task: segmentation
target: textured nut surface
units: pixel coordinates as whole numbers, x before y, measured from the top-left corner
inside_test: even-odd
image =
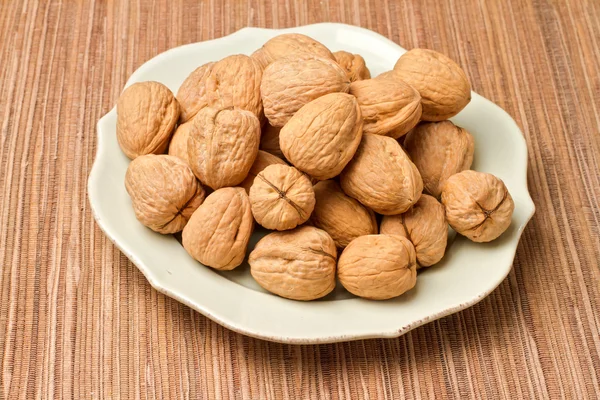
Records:
[[[446,221],[444,207],[434,197],[423,194],[414,206],[403,214],[383,217],[380,230],[381,234],[398,235],[408,238],[415,247],[417,260],[418,264],[417,267],[434,265],[441,260],[445,253],[447,244],[448,230],[448,225]]]
[[[321,43],[305,35],[294,33],[285,34],[279,35],[269,40],[258,50],[252,56],[265,68],[269,64],[278,59],[294,55],[310,54],[330,59],[335,61],[333,54]]]
[[[367,79],[371,78],[370,72],[366,65],[364,58],[358,54],[354,54],[344,51],[338,51],[333,54],[337,62],[342,68],[346,70],[347,75],[351,82]]]
[[[415,249],[409,240],[401,236],[383,235],[369,235],[359,237],[351,242],[344,250],[340,256],[338,264],[338,277],[343,286],[349,291],[357,296],[377,300],[389,299],[401,295],[415,286],[417,277]]]
[[[260,149],[276,156],[282,159],[286,158],[281,150],[279,140],[280,128],[274,127],[267,123],[262,129],[262,132],[260,144]]]
[[[280,143],[281,149],[287,159],[300,170],[319,180],[326,180],[338,175],[354,155],[362,137],[362,122],[360,110],[356,98],[348,94],[342,93],[332,93],[318,98],[307,104],[298,111],[280,131]]]
[[[325,231],[309,226],[305,226],[289,231],[271,233],[260,240],[249,256],[249,261],[252,276],[263,288],[282,297],[297,300],[311,300],[323,297],[334,289],[337,254],[334,242]]]
[[[176,130],[171,139],[168,149],[168,154],[179,158],[185,161],[189,166],[188,145],[188,140],[190,131],[194,126],[193,121],[189,121],[185,123],[178,126]]]
[[[419,122],[422,110],[420,94],[413,88],[401,80],[369,79],[351,83],[350,93],[357,98],[364,122],[363,131],[368,133],[391,136],[397,138],[405,134]]]
[[[433,50],[421,49],[414,49],[407,52],[400,57],[394,68],[400,78],[418,90],[422,98],[423,110],[422,119],[428,121],[438,121],[445,120],[457,114],[468,104],[471,98],[471,87],[464,72],[456,63],[446,56]]]
[[[258,173],[250,190],[250,200],[254,217],[258,223],[268,229],[281,230],[291,229],[307,221],[314,209],[315,199],[313,187],[308,177],[295,168],[280,164],[272,164]]]
[[[182,242],[185,249],[193,258],[205,265],[220,270],[230,270],[240,265],[244,259],[248,243],[253,230],[254,221],[252,217],[249,200],[244,189],[238,187],[234,188],[222,188],[210,194],[205,201],[193,214],[183,231]]]
[[[188,141],[188,153],[190,165],[194,173],[202,183],[214,189],[229,186],[235,186],[241,183],[246,177],[257,155],[260,137],[260,123],[256,116],[250,112],[239,109],[227,109],[219,110],[209,107],[202,109],[192,121],[195,125],[195,129],[191,129]]]
[[[280,158],[276,156],[261,150],[259,150],[256,158],[247,176],[244,181],[239,185],[244,188],[249,195],[250,187],[252,186],[257,175],[267,167],[267,166],[275,164],[287,165],[287,163]]]
[[[360,145],[355,155],[340,176],[341,186],[345,193],[359,201],[376,212],[385,215],[391,215],[403,213],[419,199],[422,191],[422,181],[418,171],[396,140],[384,136],[369,134],[364,134]]]
[[[365,207],[356,200],[348,196],[343,192],[338,183],[332,180],[318,182],[313,188],[315,193],[316,204],[310,220],[315,227],[325,230],[333,239],[337,247],[342,248],[346,247],[353,239],[365,235],[376,234],[378,229],[375,215],[373,211]]]
[[[450,120],[441,122],[425,123],[420,124],[407,135],[404,143],[404,147],[419,171],[423,180],[424,189],[434,196],[440,198],[442,184],[452,175],[470,168],[473,160],[474,148],[474,139],[468,131],[455,125]]]
[[[303,106],[313,100],[326,94],[336,92],[348,92],[350,83],[345,71],[334,61],[330,59],[308,55],[299,55],[281,58],[271,63],[264,71],[261,86],[261,94],[264,107],[264,112],[271,125],[281,127]]]
[[[222,108],[237,107],[254,113],[258,119],[262,118],[262,104],[260,96],[260,85],[262,77],[262,68],[257,61],[245,55],[231,55],[215,63],[208,63],[195,70],[184,82],[178,91],[177,96],[182,108],[181,122],[187,121],[205,107]]]
[[[514,202],[503,181],[491,174],[467,170],[456,174],[447,179],[442,188],[441,199],[446,211],[446,218],[454,230],[472,240],[476,242],[488,242],[497,238],[509,227],[514,209]]]
[[[157,232],[167,234],[181,231],[184,227],[192,214],[203,202],[205,195],[204,190],[186,163],[177,157],[166,155],[146,155],[135,158],[129,165],[126,173],[125,182],[126,190],[131,198],[134,211],[137,219],[144,225]]]
[[[149,81],[133,84],[124,90],[117,103],[117,127],[116,133],[118,142],[123,152],[131,159],[147,154],[162,154],[166,150],[180,113],[179,104],[169,89],[161,83]]]

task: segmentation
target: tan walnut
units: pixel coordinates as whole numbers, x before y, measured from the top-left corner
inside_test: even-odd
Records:
[[[358,54],[354,54],[344,51],[338,51],[333,54],[336,60],[341,67],[345,69],[349,79],[352,82],[371,78],[370,72],[366,65],[364,58]]]
[[[274,164],[287,165],[287,163],[278,157],[276,156],[261,150],[259,150],[256,158],[247,176],[244,181],[239,185],[244,188],[249,195],[251,186],[252,186],[257,175],[262,171],[268,166]]]
[[[206,107],[211,107],[219,109],[233,107],[240,108],[252,112],[261,120],[263,114],[260,93],[260,85],[262,78],[262,68],[258,62],[245,55],[231,55],[215,63],[208,63],[194,70],[183,83],[179,89],[177,97],[182,108],[181,123],[189,120],[202,109]]]
[[[168,154],[174,156],[178,157],[183,160],[189,165],[188,146],[188,141],[190,130],[195,126],[192,120],[187,122],[178,126],[170,141],[168,149]]]
[[[318,183],[313,187],[315,194],[316,202],[315,207],[310,219],[311,223],[316,227],[324,230],[332,237],[338,248],[345,248],[351,241],[360,236],[376,234],[378,229],[375,215],[373,211],[365,207],[356,200],[348,196],[343,192],[338,183],[333,180],[326,180]]]
[[[255,160],[258,151],[260,136],[260,123],[256,116],[250,112],[240,109],[216,109],[206,106],[192,121],[196,126],[190,130],[188,141],[188,155],[191,168],[201,182],[214,189],[240,184],[246,177]]]
[[[448,230],[448,225],[446,221],[444,207],[434,197],[423,194],[414,206],[404,213],[399,215],[388,216],[384,216],[381,222],[380,234],[399,235],[408,238],[415,247],[417,260],[418,263],[417,268],[430,266],[435,264],[441,260],[444,256],[447,244]]]
[[[357,98],[364,122],[363,131],[369,133],[390,136],[396,139],[411,130],[419,121],[422,113],[421,98],[418,92],[409,85],[400,80],[369,79],[355,82],[350,85],[350,93]]]
[[[287,160],[302,171],[319,180],[325,180],[337,176],[351,159],[360,143],[362,135],[362,124],[361,113],[356,98],[348,94],[342,93],[332,93],[318,98],[303,106],[288,122],[280,131],[280,146]]]
[[[379,234],[381,235],[373,235],[361,236],[353,240],[344,250],[340,256],[338,264],[338,277],[343,286],[350,292],[357,296],[375,300],[384,300],[399,296],[415,286],[417,277],[416,268],[416,256],[414,247],[408,239],[400,236]]]
[[[428,121],[438,121],[445,120],[457,114],[471,101],[471,88],[468,80],[464,72],[456,63],[446,56],[433,50],[423,49],[413,49],[402,55],[394,66],[394,70],[399,78],[403,80],[418,90],[422,98],[423,110],[422,119]]]
[[[279,140],[280,128],[271,126],[270,124],[266,123],[262,129],[261,139],[260,144],[260,149],[264,151],[274,155],[282,159],[286,158],[281,150]]]
[[[348,92],[350,84],[345,72],[334,60],[310,55],[297,55],[295,56],[281,58],[271,63],[264,71],[260,89],[264,108],[264,112],[271,125],[278,127],[284,126],[293,115],[302,107],[311,101],[328,93],[341,92]]]
[[[182,243],[187,252],[195,259],[205,265],[220,270],[230,270],[240,265],[245,257],[247,246],[253,230],[254,222],[252,216],[248,196],[242,187],[218,189],[209,195],[204,202],[194,213],[183,231],[182,238]]]
[[[118,142],[125,155],[131,159],[148,154],[163,154],[166,150],[180,114],[180,106],[170,90],[159,82],[148,81],[135,83],[124,90],[117,103],[117,124],[116,133]]]
[[[315,199],[313,187],[308,177],[293,167],[280,164],[271,164],[258,173],[250,190],[250,201],[254,217],[259,224],[268,229],[281,230],[291,229],[307,221],[314,209]]]
[[[340,184],[345,193],[359,201],[376,212],[385,215],[391,215],[403,213],[411,207],[421,196],[423,184],[418,171],[396,140],[392,138],[373,134],[364,134],[360,145],[354,157],[346,167],[340,176]]]
[[[136,218],[144,225],[157,232],[167,234],[178,232],[182,230],[195,210],[202,204],[205,196],[204,190],[186,163],[179,158],[167,155],[144,155],[136,158],[129,164],[125,178],[126,189],[131,199]]]
[[[510,226],[514,207],[514,202],[503,181],[491,174],[466,170],[449,177],[442,187],[441,199],[446,211],[447,220],[453,229],[475,242],[489,242],[500,236]]]
[[[249,261],[253,278],[265,289],[282,297],[297,300],[312,300],[323,297],[332,291],[335,286],[335,278],[337,254],[333,239],[325,231],[309,226],[304,226],[288,231],[271,233],[262,238],[250,254]]]
[[[252,58],[256,59],[264,68],[274,61],[281,58],[296,55],[310,54],[330,59],[335,61],[333,54],[321,43],[305,35],[294,33],[285,34],[279,35],[269,40],[259,49],[252,54]]]

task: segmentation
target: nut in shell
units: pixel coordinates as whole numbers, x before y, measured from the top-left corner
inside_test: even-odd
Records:
[[[337,62],[341,67],[345,69],[349,79],[352,82],[371,78],[370,72],[366,65],[364,58],[358,54],[354,54],[344,51],[338,51],[333,54]]]
[[[168,234],[181,231],[187,223],[193,213],[203,202],[205,195],[204,190],[186,163],[177,157],[166,155],[145,155],[136,158],[130,163],[126,173],[125,182],[126,189],[131,198],[133,207],[136,217],[142,224],[159,233]]]
[[[126,88],[119,98],[117,105],[117,124],[116,133],[118,142],[125,155],[131,159],[148,154],[163,154],[166,150],[180,114],[180,106],[170,90],[159,82],[148,81],[136,83]]]
[[[274,127],[267,123],[262,129],[261,139],[260,144],[260,150],[267,152],[276,156],[282,159],[286,158],[281,150],[279,141],[280,127]]]
[[[192,257],[204,265],[220,270],[230,270],[240,265],[245,257],[248,243],[253,230],[254,221],[252,217],[249,200],[243,188],[222,188],[210,194],[205,201],[194,213],[183,231],[182,238],[183,246]]]
[[[417,277],[415,249],[409,240],[400,236],[382,234],[362,236],[355,239],[346,247],[340,256],[338,264],[338,277],[343,286],[350,292],[357,296],[375,300],[384,300],[399,296],[415,286]]]
[[[257,175],[262,171],[268,166],[274,164],[287,165],[287,163],[278,157],[276,156],[261,150],[259,150],[256,158],[247,176],[244,181],[239,185],[244,188],[249,195],[251,186],[252,186]]]
[[[250,254],[249,261],[252,277],[265,289],[282,297],[297,300],[312,300],[323,297],[332,291],[335,286],[335,278],[337,254],[333,239],[325,231],[309,226],[304,226],[288,231],[271,233],[261,239]]]
[[[178,126],[176,130],[171,139],[168,149],[168,154],[173,156],[178,157],[183,160],[189,165],[188,146],[187,148],[190,130],[194,127],[193,121],[189,121],[185,123]]]
[[[255,59],[265,68],[272,62],[281,58],[296,55],[301,55],[308,54],[330,59],[335,61],[333,54],[321,43],[305,35],[294,33],[285,34],[279,35],[267,41],[262,47],[251,55]]]
[[[453,230],[475,242],[489,242],[500,236],[510,226],[514,207],[514,202],[503,181],[491,174],[466,170],[449,177],[443,185],[441,199],[446,211],[446,217]]]

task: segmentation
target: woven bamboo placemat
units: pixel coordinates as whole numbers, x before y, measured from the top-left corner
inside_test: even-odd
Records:
[[[382,399],[413,398],[554,398],[582,399],[598,397],[600,361],[600,2],[595,0],[467,1],[315,0],[303,2],[258,0],[246,1],[76,1],[3,0],[0,9],[0,398],[130,399],[221,398],[273,399],[322,398]],[[170,47],[224,36],[245,26],[286,27],[323,21],[343,22],[373,29],[407,48],[426,47],[446,53],[464,66],[474,90],[503,107],[515,118],[525,134],[530,153],[529,186],[538,210],[523,236],[511,274],[495,292],[473,308],[421,327],[398,339],[309,346],[273,344],[235,334],[152,289],[139,271],[113,246],[94,223],[87,200],[86,183],[95,152],[95,122],[113,106],[128,76],[145,61]]]

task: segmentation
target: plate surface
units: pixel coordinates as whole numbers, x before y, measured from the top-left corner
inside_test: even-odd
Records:
[[[473,169],[495,174],[505,182],[515,202],[515,210],[510,228],[496,241],[486,244],[477,244],[459,236],[451,243],[443,260],[437,265],[419,273],[416,287],[399,298],[381,302],[364,300],[354,297],[340,287],[320,301],[301,302],[284,299],[265,292],[250,277],[248,264],[244,264],[233,271],[220,273],[201,265],[191,258],[173,236],[165,236],[152,232],[137,221],[124,186],[124,177],[130,160],[121,152],[116,139],[116,111],[115,107],[98,122],[98,142],[96,158],[89,177],[88,190],[91,205],[96,222],[109,238],[142,272],[153,287],[187,305],[228,328],[247,335],[273,341],[291,343],[323,343],[379,337],[397,337],[420,325],[472,306],[493,291],[510,271],[520,236],[535,209],[527,188],[527,148],[523,135],[514,121],[504,110],[473,92],[471,103],[452,120],[473,134],[476,143]],[[326,23],[281,30],[245,28],[227,37],[178,47],[158,55],[141,66],[128,80],[127,86],[140,81],[154,80],[164,83],[175,93],[185,78],[199,65],[234,54],[250,54],[270,38],[287,31],[306,34],[323,43],[333,51],[344,50],[363,55],[373,76],[390,69],[405,50],[386,38],[369,30],[341,24]],[[265,232],[257,228],[248,251]]]

